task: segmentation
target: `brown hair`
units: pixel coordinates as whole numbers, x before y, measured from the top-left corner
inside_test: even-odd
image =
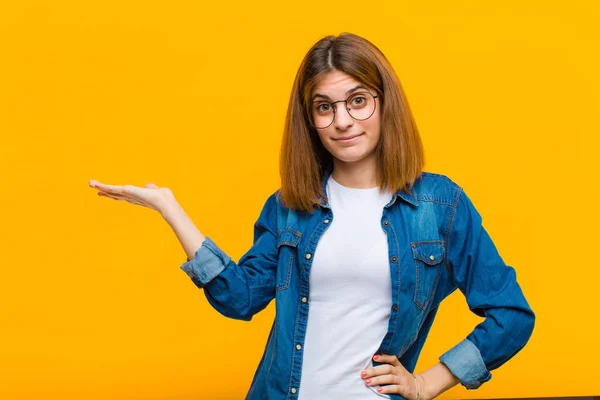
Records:
[[[323,146],[316,131],[309,123],[310,99],[312,91],[323,76],[332,71],[337,70],[349,75],[358,81],[377,91],[381,100],[381,138],[376,148],[377,168],[377,183],[380,188],[396,192],[401,189],[408,192],[421,173],[424,165],[424,158],[422,142],[400,82],[388,60],[377,47],[365,39],[351,33],[345,33],[338,36],[328,36],[318,41],[309,51],[304,58],[295,77],[287,113],[280,155],[281,197],[286,207],[311,212],[319,202],[319,197],[325,198],[321,183],[326,169],[332,161],[332,156]]]

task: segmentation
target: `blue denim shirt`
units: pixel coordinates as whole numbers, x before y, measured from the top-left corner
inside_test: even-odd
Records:
[[[392,305],[387,334],[383,337],[377,353],[395,354],[406,369],[413,373],[419,355],[429,332],[441,302],[457,288],[465,295],[470,310],[485,319],[463,340],[440,357],[440,361],[445,364],[467,389],[475,389],[491,378],[490,372],[511,358],[526,344],[532,333],[535,317],[520,288],[513,268],[505,264],[483,226],[481,217],[463,190],[446,176],[424,172],[414,185],[410,193],[398,191],[383,209],[381,228],[387,233],[389,266],[391,271]],[[294,211],[283,207],[277,192],[268,198],[254,227],[254,244],[237,264],[208,237],[191,260],[180,266],[198,287],[203,289],[210,304],[224,316],[248,321],[275,298],[276,316],[266,346],[246,399],[253,400],[297,399],[300,391],[303,351],[310,305],[309,277],[314,252],[321,237],[335,217],[327,201],[312,213]],[[329,170],[322,179],[324,186],[329,176]],[[391,395],[391,399],[403,399],[398,395]]]

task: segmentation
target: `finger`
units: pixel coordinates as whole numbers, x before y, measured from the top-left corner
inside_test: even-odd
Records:
[[[98,192],[97,194],[100,196],[111,198],[117,200],[127,201],[131,202],[136,201],[126,196],[117,194],[113,194],[108,192]]]
[[[152,208],[147,205],[141,202],[140,202],[133,198],[125,196],[114,195],[107,193],[102,192],[98,192],[99,196],[111,198],[117,200],[122,200],[136,205],[140,205],[145,207]]]
[[[410,374],[403,374],[403,375],[395,377],[395,380],[392,384],[378,387],[377,390],[380,393],[390,393],[399,394],[403,397],[407,399],[415,399],[417,394],[416,389],[416,382],[414,377]]]
[[[406,388],[399,385],[387,385],[385,386],[381,386],[376,389],[378,393],[387,394],[399,394],[404,397],[408,399],[408,394]]]
[[[378,362],[390,364],[394,366],[400,366],[401,364],[398,359],[395,355],[390,355],[382,354],[380,355],[374,355],[373,359]]]
[[[99,190],[110,193],[115,194],[124,194],[126,191],[124,186],[111,185],[103,184],[97,181],[93,180],[91,181],[90,182],[90,186]]]
[[[158,186],[154,184],[149,182],[149,183],[146,184],[145,187],[146,188],[158,189],[159,188]]]
[[[378,374],[372,377],[368,378],[364,378],[367,385],[373,386],[377,385],[386,384],[395,384],[403,386],[409,386],[413,384],[411,379],[414,379],[412,375],[397,368],[392,367],[391,372],[387,373]]]
[[[363,371],[362,370],[361,376],[364,378],[368,378],[381,375],[389,374],[393,373],[393,366],[389,364],[385,364],[380,366],[372,367],[368,368]]]
[[[374,386],[394,384],[400,384],[400,381],[399,381],[397,376],[393,374],[388,374],[384,375],[381,375],[370,378],[365,379],[365,381],[366,385],[370,386]]]
[[[110,193],[103,192],[99,191],[101,192],[97,192],[97,195],[103,197],[111,198],[117,200],[124,200],[123,197],[115,195],[110,194]]]

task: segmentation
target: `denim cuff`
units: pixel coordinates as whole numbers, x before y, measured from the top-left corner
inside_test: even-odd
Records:
[[[194,258],[182,264],[180,268],[191,278],[198,287],[203,287],[222,272],[231,260],[209,237],[206,237],[201,246],[196,252]]]
[[[454,376],[458,378],[463,386],[469,389],[475,389],[491,379],[491,374],[486,367],[479,350],[470,340],[465,339],[440,357],[440,361],[448,367]]]

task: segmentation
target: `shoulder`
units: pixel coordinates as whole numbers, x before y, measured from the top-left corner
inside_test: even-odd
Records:
[[[287,217],[291,210],[285,204],[282,197],[281,189],[279,188],[268,196],[263,207],[263,213],[269,215],[271,219],[276,220],[279,227]]]
[[[279,201],[279,190],[278,190],[268,196],[265,201],[262,207],[258,222],[263,224],[274,225],[276,221],[278,213],[278,208],[280,208]]]
[[[457,206],[460,196],[463,190],[459,185],[447,176],[442,174],[430,172],[422,172],[421,176],[415,181],[412,189],[417,201],[433,202],[448,205],[453,207]]]

